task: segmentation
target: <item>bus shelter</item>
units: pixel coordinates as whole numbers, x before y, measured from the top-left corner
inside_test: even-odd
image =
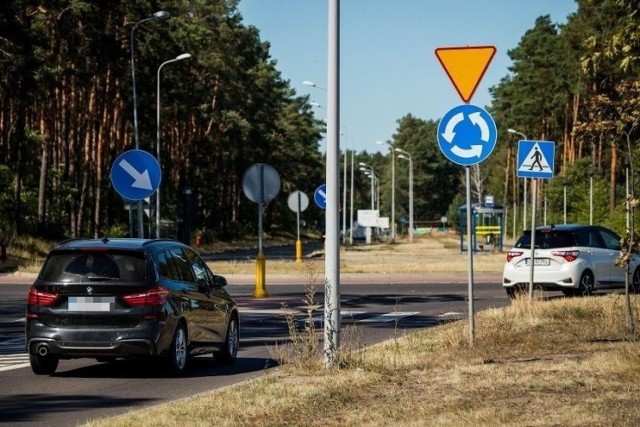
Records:
[[[503,207],[495,204],[473,204],[471,217],[472,249],[474,252],[487,250],[494,251],[502,251],[503,247],[504,224],[503,211]],[[460,248],[462,253],[467,250],[465,245],[467,241],[466,235],[467,231],[467,204],[458,207],[458,220],[460,235]]]

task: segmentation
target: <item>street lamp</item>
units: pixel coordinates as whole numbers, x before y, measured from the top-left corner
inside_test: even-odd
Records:
[[[364,162],[360,162],[359,165],[361,166],[360,169],[361,171],[365,171],[365,174],[369,175],[371,179],[371,210],[374,210],[375,208],[374,196],[375,192],[374,187],[375,173],[373,167],[368,165]]]
[[[383,142],[384,141],[376,141],[377,144],[385,144],[385,143],[389,146],[391,155],[392,174],[391,193],[391,232],[392,242],[395,241],[395,236],[396,238],[395,231],[395,163],[394,148],[395,148],[393,144],[387,141]]]
[[[156,146],[156,155],[158,163],[160,164],[160,80],[161,70],[166,64],[190,58],[192,54],[184,53],[175,58],[164,62],[158,67],[157,74],[157,115]],[[160,239],[160,221],[161,217],[160,212],[160,191],[159,187],[156,191],[156,238]]]
[[[527,217],[527,178],[524,178],[524,186],[523,209],[523,230],[526,229]],[[521,136],[523,140],[528,140],[527,136],[523,133],[511,128],[510,128],[506,131],[509,133],[515,134]]]
[[[316,83],[312,81],[306,80],[302,82],[303,85],[308,86],[309,86],[321,89],[326,90],[326,88],[316,85]]]
[[[413,165],[412,156],[407,152],[398,148],[395,148],[395,151],[399,153],[397,158],[408,160],[410,165],[409,174],[409,231],[408,235],[409,239],[409,243],[413,241],[413,236],[414,232],[413,223],[414,218],[413,205],[414,198],[413,193]]]
[[[132,27],[130,40],[131,60],[132,87],[133,95],[133,108],[134,130],[135,149],[139,149],[139,137],[137,115],[137,97],[136,90],[135,67],[135,51],[134,47],[135,33],[139,25],[145,22],[156,20],[165,20],[170,18],[170,13],[166,11],[158,11],[151,16],[139,21]],[[143,237],[144,233],[143,226],[143,216],[142,199],[138,203],[138,233],[139,237]]]

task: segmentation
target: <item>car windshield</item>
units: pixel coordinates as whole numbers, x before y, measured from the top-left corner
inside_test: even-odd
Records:
[[[51,282],[78,283],[101,281],[140,282],[145,280],[145,262],[143,254],[133,253],[100,253],[66,252],[51,255],[43,267],[40,277],[43,281]]]
[[[550,249],[575,246],[575,238],[573,233],[568,231],[552,230],[536,230],[535,235],[535,248]],[[525,249],[531,247],[531,232],[527,230],[523,234],[518,240],[515,245],[516,248],[521,248]]]

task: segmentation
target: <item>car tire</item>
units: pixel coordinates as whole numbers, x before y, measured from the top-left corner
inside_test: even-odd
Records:
[[[632,276],[631,279],[630,288],[630,292],[636,294],[640,293],[640,267],[637,267],[634,271]]]
[[[181,375],[186,371],[188,358],[187,333],[186,328],[181,322],[176,328],[170,347],[169,346],[168,359],[169,367],[172,373],[176,375]]]
[[[33,372],[37,375],[52,375],[56,371],[59,362],[59,358],[51,355],[43,356],[36,354],[30,354],[30,364]]]
[[[583,272],[580,278],[579,283],[577,294],[580,296],[590,296],[593,294],[594,286],[594,279],[592,273],[588,272]]]
[[[229,365],[235,361],[239,347],[239,324],[237,316],[234,315],[230,320],[227,329],[226,339],[223,347],[218,352],[214,353],[214,357],[216,360]]]

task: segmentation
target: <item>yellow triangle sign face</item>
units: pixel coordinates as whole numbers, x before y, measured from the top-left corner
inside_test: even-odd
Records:
[[[486,71],[490,63],[496,52],[495,46],[467,46],[463,47],[456,47],[438,48],[434,51],[437,57],[461,98],[465,103],[469,102]]]

